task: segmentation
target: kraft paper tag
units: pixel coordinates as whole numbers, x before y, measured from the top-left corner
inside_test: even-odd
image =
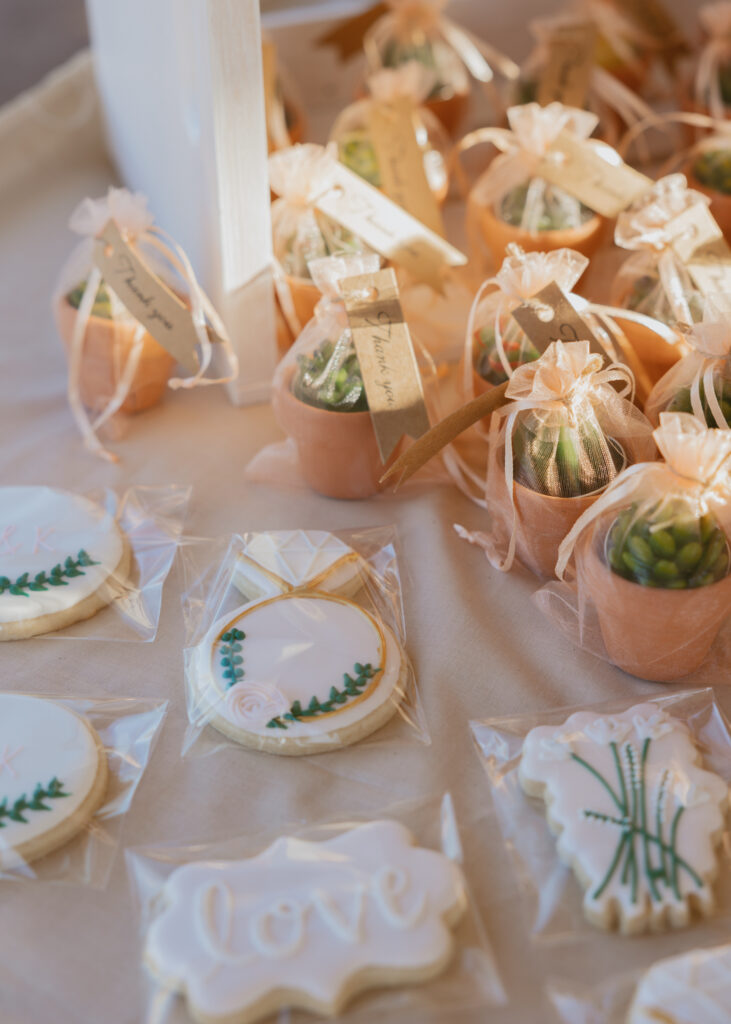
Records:
[[[563,291],[554,281],[542,290],[512,311],[512,315],[539,353],[543,353],[552,342],[560,341],[565,342],[588,341],[592,352],[600,354],[605,359],[606,354],[599,341],[586,322],[573,307]]]
[[[417,140],[414,120],[415,108],[409,99],[399,99],[392,103],[372,103],[370,109],[369,132],[376,154],[383,190],[387,196],[438,235],[444,236],[444,227],[439,205],[427,179],[423,155]]]
[[[318,209],[361,238],[366,244],[386,258],[401,265],[417,279],[426,282],[438,291],[443,291],[443,275],[449,267],[466,265],[468,259],[465,255],[343,165],[333,160],[331,187],[320,196],[316,203]]]
[[[391,268],[371,274],[358,275],[339,281],[339,288],[344,301],[365,388],[370,413],[382,461],[386,462],[405,434],[415,439],[430,429],[420,376],[408,328],[402,313],[395,274]]]
[[[115,221],[109,220],[95,242],[94,262],[102,274],[104,280],[116,294],[125,307],[168,352],[191,374],[196,373],[199,366],[197,354],[198,339],[189,308],[155,275],[151,272],[137,253],[125,240]]]
[[[673,248],[683,262],[688,262],[697,249],[715,241],[723,237],[722,232],[707,206],[703,203],[697,202],[667,224],[666,229],[672,240]]]
[[[389,3],[381,2],[369,7],[364,11],[337,24],[333,29],[329,30],[316,40],[316,46],[332,46],[337,50],[340,61],[345,61],[354,56],[361,51],[365,35],[372,25],[391,10]]]
[[[651,179],[623,163],[615,165],[604,160],[593,147],[585,141],[576,139],[567,134],[561,134],[538,167],[538,175],[552,184],[562,188],[592,210],[608,218],[614,218],[653,184]]]
[[[552,30],[548,42],[548,57],[540,78],[537,99],[542,106],[554,101],[578,108],[583,108],[585,101],[594,64],[596,29],[592,22],[576,22],[556,25]]]

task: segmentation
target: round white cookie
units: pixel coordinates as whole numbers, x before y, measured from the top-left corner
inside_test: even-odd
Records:
[[[397,821],[381,820],[352,827],[321,843],[284,835],[256,857],[237,861],[192,862],[173,869],[155,903],[156,912],[147,932],[144,954],[146,966],[164,989],[185,995],[193,1018],[203,1024],[250,1024],[288,1007],[333,1016],[362,991],[383,985],[411,985],[427,981],[444,970],[455,953],[453,930],[466,908],[465,882],[458,866],[442,853],[416,846],[410,832]]]
[[[107,788],[108,774],[107,764],[100,738],[85,720],[62,704],[47,699],[15,694],[0,694],[0,868],[8,869],[32,862],[63,845],[86,826],[101,804]]]
[[[115,597],[115,585],[127,578],[130,561],[129,546],[111,514],[92,501],[66,491],[42,486],[0,487],[0,640],[14,640],[54,631],[90,617]]]
[[[627,1019],[627,1024],[727,1024],[731,1019],[731,944],[705,949],[697,949],[659,961],[644,973],[636,991]]]
[[[380,727],[393,715],[404,693],[407,669],[406,656],[391,630],[359,605],[347,599],[319,592],[301,592],[281,595],[245,605],[218,621],[195,653],[192,665],[196,701],[191,713],[243,745],[282,754],[295,755],[325,751],[356,742]]]
[[[273,531],[247,534],[244,550],[237,559],[232,582],[246,599],[255,600],[304,588],[351,597],[361,588],[367,569],[363,558],[349,546],[329,532],[299,530]]]

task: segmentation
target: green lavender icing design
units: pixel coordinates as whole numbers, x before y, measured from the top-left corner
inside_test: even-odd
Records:
[[[315,695],[311,699],[306,708],[303,708],[300,701],[294,701],[290,707],[289,712],[271,719],[267,724],[267,728],[287,729],[289,724],[331,712],[351,699],[360,696],[368,683],[381,669],[373,668],[370,663],[365,664],[355,663],[354,669],[355,677],[345,672],[343,678],[344,686],[340,691],[333,685],[330,690],[328,699],[322,703]]]
[[[622,885],[630,885],[632,903],[637,903],[639,876],[643,872],[652,902],[663,901],[662,887],[670,889],[677,900],[681,899],[678,878],[681,871],[686,872],[699,889],[704,883],[697,873],[677,852],[678,829],[685,806],[678,806],[668,827],[667,816],[667,787],[670,773],[667,769],[661,777],[654,800],[654,815],[648,803],[646,764],[652,740],[646,737],[639,752],[634,744],[627,742],[621,748],[614,740],[610,744],[617,775],[617,788],[596,768],[573,751],[569,756],[594,776],[610,796],[617,809],[617,815],[586,809],[582,811],[583,816],[614,827],[618,830],[617,844],[605,876],[591,893],[593,899],[599,899],[614,877],[619,874]]]
[[[220,664],[223,669],[223,677],[226,681],[226,688],[229,689],[239,682],[244,676],[242,649],[241,641],[245,639],[245,632],[235,627],[222,634],[220,650]]]
[[[3,799],[0,803],[0,828],[5,828],[8,821],[26,824],[29,820],[24,816],[30,812],[48,811],[52,809],[44,801],[67,797],[72,795],[64,791],[62,782],[54,777],[45,788],[40,782],[36,787],[30,800],[24,794],[17,798],[12,804],[8,804],[8,798]]]
[[[7,592],[16,596],[30,596],[30,592],[47,591],[50,587],[67,586],[69,579],[85,575],[84,569],[88,567],[101,564],[93,560],[82,548],[75,559],[70,556],[63,563],[59,563],[49,571],[41,571],[31,578],[30,573],[26,572],[17,577],[14,581],[6,576],[0,576],[0,597]]]

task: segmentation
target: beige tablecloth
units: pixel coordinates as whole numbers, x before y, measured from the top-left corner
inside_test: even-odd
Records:
[[[452,791],[460,817],[473,823],[466,852],[469,875],[511,1001],[506,1008],[440,1019],[535,1024],[551,1019],[541,991],[548,975],[598,981],[697,942],[705,945],[723,933],[718,924],[700,926],[681,935],[630,941],[598,935],[585,945],[546,949],[531,942],[519,910],[518,891],[491,815],[489,790],[468,733],[468,719],[659,692],[567,644],[536,612],[529,599],[536,582],[524,574],[501,575],[452,531],[454,521],[479,529],[484,515],[451,487],[434,487],[352,504],[326,500],[307,492],[246,483],[243,468],[260,447],[279,436],[269,406],[234,409],[217,388],[168,395],[163,405],[135,420],[117,448],[123,460],[114,466],[90,456],[82,447],[65,401],[65,359],[52,325],[48,294],[73,239],[65,225],[70,211],[83,195],[102,195],[114,174],[103,155],[93,111],[81,107],[75,86],[42,95],[43,107],[24,99],[0,123],[0,478],[3,484],[50,484],[81,491],[104,484],[121,490],[131,483],[191,483],[194,489],[186,530],[192,535],[213,536],[233,531],[296,527],[333,529],[394,523],[398,528],[409,646],[432,739],[431,745],[352,748],[323,760],[291,761],[230,748],[209,758],[180,760],[185,723],[182,665],[181,575],[175,568],[166,586],[158,637],[152,645],[45,639],[3,645],[0,653],[3,689],[50,693],[155,695],[170,700],[170,715],[124,828],[125,846],[217,839],[237,833],[271,832],[286,823],[325,819],[350,811],[376,814],[394,800]],[[100,892],[60,885],[0,884],[0,1020],[5,1024],[128,1024],[142,1020],[142,985],[136,915],[120,850],[108,890]],[[699,675],[697,685],[723,681]],[[721,700],[731,712],[731,699],[722,691]]]

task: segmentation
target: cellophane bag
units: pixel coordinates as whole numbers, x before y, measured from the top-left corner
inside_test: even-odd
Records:
[[[702,758],[702,770],[715,775],[714,792],[723,792],[723,782],[731,782],[731,736],[727,719],[711,688],[675,691],[657,696],[615,698],[605,703],[547,710],[507,717],[493,717],[469,723],[490,787],[490,794],[500,832],[516,878],[520,899],[517,909],[533,941],[545,947],[571,944],[577,971],[600,968],[599,978],[606,977],[606,956],[609,948],[616,965],[626,956],[627,969],[636,968],[642,953],[641,931],[650,931],[650,892],[654,883],[641,870],[639,877],[648,918],[636,917],[627,935],[617,934],[610,948],[605,928],[619,928],[617,908],[622,891],[629,889],[631,875],[619,871],[628,858],[618,821],[604,821],[587,814],[586,827],[569,837],[565,826],[559,835],[550,826],[551,812],[543,797],[529,795],[521,784],[521,762],[528,734],[537,727],[556,731],[536,740],[545,753],[544,764],[572,767],[571,754],[582,757],[580,743],[588,739],[600,747],[622,738],[624,720],[615,717],[634,710],[632,734],[624,733],[633,752],[640,753],[639,737],[647,737],[657,729],[656,739],[667,733],[668,716],[681,722]],[[728,927],[731,893],[725,877],[729,866],[728,823],[724,821],[720,829],[715,829],[709,843],[718,868],[714,876],[709,867],[703,917],[710,926]],[[600,779],[616,792],[621,790],[618,774],[630,792],[626,754],[606,778],[602,766],[587,750],[575,767],[586,768],[587,788],[576,791],[587,801],[586,810],[600,809],[608,793]],[[615,915],[599,925],[596,916],[604,910],[589,884],[585,890],[569,864],[572,858],[577,865],[595,867],[598,875],[605,862],[621,892],[613,891]],[[674,764],[671,756],[669,771],[675,770],[673,795],[666,779],[665,806],[668,819],[672,805],[683,807],[691,784],[679,757]],[[647,786],[647,811],[655,834],[658,771],[653,772],[654,786]],[[676,933],[688,945],[694,944],[693,926],[697,918],[696,907]],[[581,839],[583,853],[603,834],[605,846],[596,848],[598,858],[576,857],[573,850]],[[563,823],[572,802],[569,791],[555,799],[556,814]],[[665,873],[659,893],[665,908],[675,908]],[[639,806],[628,815],[630,825],[641,830]],[[669,836],[670,821],[664,821],[664,836]],[[686,830],[684,841],[686,851],[689,838]],[[564,731],[560,728],[577,715]],[[618,862],[612,864],[615,849]]]
[[[270,1019],[281,1023],[300,1018],[298,1011],[280,1008],[286,999],[271,997],[280,979],[290,978],[294,1005],[310,1007],[306,1019],[314,1024],[333,1017],[318,1011],[317,1006],[335,999],[331,975],[333,968],[351,981],[341,987],[337,1018],[346,1021],[434,1019],[502,1005],[507,1000],[464,866],[476,867],[470,856],[474,825],[458,825],[451,796],[383,805],[366,814],[351,807],[326,821],[284,823],[261,834],[249,834],[191,845],[169,844],[127,850],[127,867],[139,916],[143,963],[147,966],[147,1017],[156,1024],[184,1024],[191,1019],[182,992],[194,1006],[224,1004],[240,1012],[249,988],[267,993],[272,1007]],[[441,966],[434,964],[418,980],[409,964],[410,953],[426,955],[424,927],[431,929],[430,942],[445,946]],[[200,879],[198,906],[210,906],[203,928],[195,927],[196,905],[174,899],[184,875]],[[179,931],[185,944],[174,950],[165,939],[166,917],[191,913],[191,923]],[[351,977],[365,960],[376,965],[380,983],[361,987]],[[357,937],[353,937],[350,908],[356,892],[363,895],[362,923]],[[245,890],[249,876],[255,887],[248,898],[227,902],[236,874]],[[429,922],[430,911],[452,902],[440,925]],[[306,968],[307,983],[300,985],[303,959],[312,948],[321,950]],[[302,943],[291,942],[290,930],[301,913]],[[170,953],[177,964],[174,971],[159,969]],[[397,962],[403,965],[402,980],[387,970]],[[386,875],[390,899],[378,898]],[[359,955],[362,945],[375,938],[377,945]],[[254,863],[230,865],[258,857],[259,873]],[[263,921],[274,918],[272,930],[264,930]],[[210,865],[215,881],[207,882],[206,868]],[[226,988],[216,991],[217,977]],[[420,905],[419,914],[406,912]],[[343,998],[348,991],[359,998]]]
[[[97,435],[100,430],[113,437],[122,432],[124,415],[143,411],[160,402],[168,386],[173,389],[231,381],[238,373],[237,361],[223,323],[197,281],[191,265],[182,249],[155,225],[144,195],[110,187],[106,196],[97,200],[86,198],[73,210],[68,227],[82,238],[63,265],[54,288],[52,303],[56,325],[65,347],[69,363],[68,398],[73,416],[89,450],[114,462],[118,458],[105,449]],[[109,220],[113,220],[123,236],[148,268],[190,308],[198,343],[198,371],[187,378],[172,378],[176,360],[124,306],[93,261],[97,237]],[[224,347],[230,373],[225,377],[216,379],[204,376],[212,360],[211,327]]]
[[[0,521],[0,583],[0,641],[35,636],[44,639],[87,639],[152,643],[156,636],[160,617],[163,588],[177,552],[191,490],[188,486],[169,485],[151,486],[136,485],[119,495],[107,487],[79,494],[51,487],[0,487],[0,493],[11,510],[12,524]],[[85,610],[87,615],[75,614],[76,608]],[[27,622],[33,627],[18,633]],[[86,605],[94,600],[94,609]]]
[[[412,741],[428,744],[430,740],[406,648],[404,609],[393,527],[335,532],[296,530],[238,534],[215,541],[188,540],[183,549],[186,695],[189,723],[182,753],[204,756],[230,746],[283,755],[327,757],[329,767],[337,771],[338,754],[353,743],[387,746]]]
[[[543,107],[534,102],[512,107],[507,110],[509,129],[495,128],[483,129],[464,139],[463,151],[474,144],[490,142],[500,151],[472,187],[468,199],[468,218],[479,220],[487,214],[490,220],[482,226],[487,244],[492,243],[489,235],[501,230],[501,224],[519,230],[529,237],[551,232],[566,232],[553,247],[572,246],[572,232],[584,233],[589,223],[595,221],[598,229],[599,222],[595,213],[563,189],[546,181],[535,173],[535,168],[561,133],[567,133],[580,140],[588,140],[597,125],[597,117],[591,113],[554,102]],[[614,150],[595,139],[589,143],[604,158],[611,162],[620,160]],[[493,245],[502,249],[505,240],[497,239]]]
[[[377,272],[381,261],[376,254],[349,255],[312,261],[310,267],[321,296],[312,319],[278,365],[274,375],[272,401],[275,416],[289,441],[264,448],[246,467],[247,479],[306,486],[325,496],[346,499],[359,499],[373,496],[381,489],[380,478],[385,471],[371,420],[362,376],[338,282],[346,277]],[[412,336],[422,375],[425,379],[427,400],[434,395],[435,371],[430,357]]]
[[[490,531],[470,533],[457,526],[459,535],[483,548],[492,565],[507,572],[516,558],[538,576],[552,577],[560,542],[584,509],[588,508],[624,467],[650,455],[653,449],[650,424],[632,404],[633,379],[629,369],[616,363],[603,368],[602,356],[590,352],[587,340],[569,343],[552,342],[539,358],[515,369],[506,387],[507,403],[491,414],[485,500],[490,519]]]
[[[706,298],[703,320],[691,326],[685,325],[679,328],[690,351],[659,380],[650,395],[645,407],[646,414],[653,424],[658,424],[660,412],[685,412],[694,415],[708,426],[723,429],[731,429],[731,321],[727,303],[720,297],[716,302]]]
[[[359,238],[316,209],[317,198],[330,187],[332,162],[338,150],[334,145],[326,147],[308,143],[296,145],[272,154],[269,159],[270,188],[278,197],[271,206],[273,251],[275,262],[275,284],[279,303],[293,337],[297,337],[312,316],[319,297],[318,287],[312,278],[309,264],[313,260],[331,255],[372,252]]]
[[[729,539],[731,535],[731,430],[710,429],[690,414],[663,412],[653,435],[664,461],[638,464],[619,474],[596,503],[581,516],[561,545],[556,573],[563,582],[546,585],[535,597],[540,607],[570,638],[634,676],[664,683],[695,673],[717,646],[709,664],[710,678],[717,678],[713,665],[727,673],[728,653],[723,627],[731,610],[731,575],[729,571]]]
[[[105,889],[119,848],[123,824],[156,743],[167,711],[167,702],[150,698],[61,696],[18,692],[4,695],[8,720],[17,722],[16,744],[4,750],[9,769],[0,807],[0,882],[42,881],[84,885],[97,889]],[[89,799],[96,803],[88,823],[74,832],[68,817],[55,821],[54,828],[69,834],[69,839],[39,857],[23,854],[21,847],[32,849],[34,843],[47,843],[47,834],[36,835],[40,817],[52,818],[69,803],[77,803],[76,812],[82,815]],[[21,830],[10,838],[13,825],[27,826],[33,841],[25,839]],[[3,949],[3,961],[7,966],[14,953]],[[83,787],[89,792],[82,800],[77,798]],[[37,758],[37,771],[33,774],[31,758]],[[24,777],[33,778],[26,788]]]
[[[671,326],[679,322],[689,324],[700,320],[703,312],[703,299],[684,264],[673,247],[674,236],[667,226],[672,220],[697,204],[709,205],[709,198],[687,187],[686,178],[681,174],[671,174],[660,179],[616,218],[615,243],[622,248],[633,251],[622,264],[612,285],[611,300],[614,305],[644,314]]]
[[[368,80],[370,98],[357,101],[343,110],[334,123],[330,133],[330,141],[336,144],[340,161],[352,171],[377,188],[381,188],[382,180],[376,152],[370,136],[370,113],[374,103],[387,106],[397,101],[408,100],[413,106],[413,120],[416,138],[423,157],[424,170],[430,187],[439,202],[446,200],[449,185],[448,162],[451,143],[439,119],[422,104],[430,92],[435,76],[418,61],[410,61],[394,69],[384,69],[371,75]]]

